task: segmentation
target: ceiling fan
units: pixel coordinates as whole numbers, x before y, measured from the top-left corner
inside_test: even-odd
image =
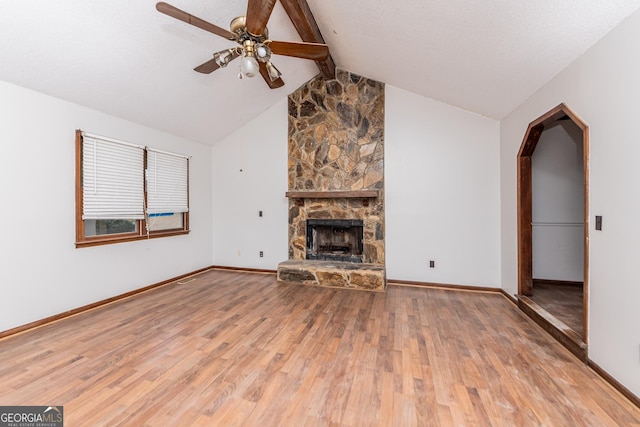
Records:
[[[156,3],[156,9],[160,12],[229,40],[237,42],[240,46],[213,53],[213,58],[194,68],[198,72],[207,74],[224,67],[235,58],[241,57],[239,78],[253,77],[259,72],[270,88],[274,89],[284,86],[280,71],[271,62],[271,55],[275,54],[314,60],[325,60],[329,54],[328,45],[317,43],[275,41],[269,39],[266,25],[275,4],[276,0],[248,0],[246,16],[240,16],[233,19],[230,24],[230,30],[224,29],[201,19],[164,2]]]

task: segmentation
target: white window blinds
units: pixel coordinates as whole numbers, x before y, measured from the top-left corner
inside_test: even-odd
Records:
[[[155,214],[188,212],[188,159],[184,156],[147,148],[147,212],[151,215]]]
[[[144,219],[144,148],[97,136],[83,133],[82,151],[82,160],[83,220],[90,219]]]

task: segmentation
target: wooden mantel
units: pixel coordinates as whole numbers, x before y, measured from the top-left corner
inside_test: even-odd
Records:
[[[375,198],[380,196],[380,190],[358,190],[356,191],[290,191],[286,192],[286,197],[291,198]]]

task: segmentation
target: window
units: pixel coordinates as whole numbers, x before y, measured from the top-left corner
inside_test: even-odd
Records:
[[[188,233],[188,157],[86,133],[78,130],[76,134],[76,247],[89,246]]]
[[[146,171],[147,177],[147,226],[150,231],[156,231],[182,228],[183,212],[188,212],[188,200],[187,159],[181,156],[153,149],[147,149],[147,167]]]

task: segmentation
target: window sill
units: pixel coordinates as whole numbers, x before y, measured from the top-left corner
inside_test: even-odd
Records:
[[[75,242],[76,248],[80,248],[96,246],[119,243],[151,239],[189,234],[191,230],[168,230],[170,231],[153,232],[148,235],[125,235],[116,237],[114,236],[101,236],[89,238],[85,240]]]

